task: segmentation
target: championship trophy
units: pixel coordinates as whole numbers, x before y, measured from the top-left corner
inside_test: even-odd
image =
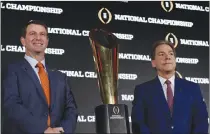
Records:
[[[93,53],[93,57],[96,70],[97,74],[98,85],[100,90],[100,94],[102,101],[103,104],[98,106],[95,108],[96,130],[97,134],[110,133],[119,133],[130,134],[130,129],[129,120],[128,109],[127,105],[123,104],[118,104],[118,94],[117,90],[118,82],[118,46],[117,39],[113,34],[102,29],[92,29],[89,34],[90,45],[91,45]]]

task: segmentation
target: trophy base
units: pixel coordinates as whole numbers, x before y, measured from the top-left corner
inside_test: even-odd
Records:
[[[129,120],[128,109],[127,105],[123,104],[107,104],[103,105],[100,105],[95,108],[96,128],[96,133],[98,134],[111,133],[115,133],[130,134],[130,129]]]

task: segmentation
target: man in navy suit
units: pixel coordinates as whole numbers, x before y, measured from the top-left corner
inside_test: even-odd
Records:
[[[139,85],[138,84],[135,88],[131,119],[132,117],[132,125],[133,133],[140,134],[198,134],[208,134],[208,115],[206,105],[202,96],[199,85],[195,83],[179,78],[175,76],[176,60],[176,55],[175,50],[173,46],[170,42],[161,40],[154,43],[152,50],[152,66],[156,69],[157,73],[157,77],[149,81]]]
[[[3,83],[4,95],[3,110],[4,108],[4,133],[35,133],[62,133],[60,132],[69,133],[73,133],[76,127],[77,119],[78,114],[76,104],[71,90],[68,85],[67,80],[67,76],[59,71],[54,71],[50,70],[45,63],[45,49],[47,48],[49,39],[48,38],[47,26],[42,22],[37,20],[29,21],[23,29],[22,35],[20,40],[26,51],[25,56],[23,60],[9,65],[7,75]],[[46,92],[45,90],[50,90]]]

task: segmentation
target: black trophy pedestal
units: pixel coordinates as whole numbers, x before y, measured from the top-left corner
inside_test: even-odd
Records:
[[[96,133],[99,134],[111,133],[126,134],[130,134],[129,117],[128,113],[128,109],[127,105],[123,104],[108,104],[104,105],[100,105],[95,108],[96,127]]]

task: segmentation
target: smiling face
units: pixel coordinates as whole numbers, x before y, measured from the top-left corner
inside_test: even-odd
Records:
[[[32,55],[43,54],[45,53],[45,49],[46,49],[48,45],[48,41],[49,41],[48,39],[47,32],[44,26],[37,24],[31,24],[27,26],[26,31],[25,37],[21,37],[21,42],[24,47],[25,45],[26,50],[26,54]]]
[[[152,67],[155,67],[158,73],[158,74],[162,75],[170,73],[174,73],[175,72],[176,64],[176,60],[175,55],[173,50],[169,45],[165,44],[160,44],[162,45],[157,46],[155,50],[155,56],[153,60],[152,61]]]

